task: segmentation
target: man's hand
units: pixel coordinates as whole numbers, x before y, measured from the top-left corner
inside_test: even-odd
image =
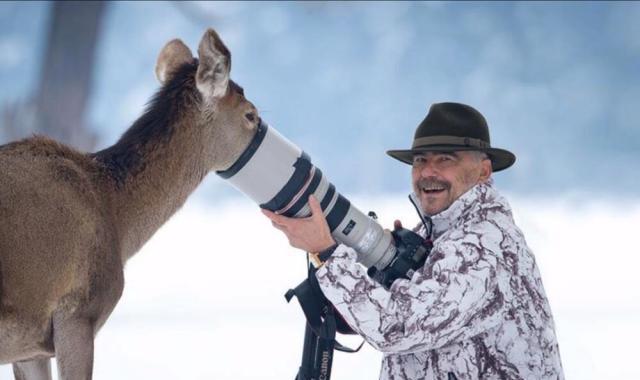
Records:
[[[335,241],[331,235],[327,222],[324,216],[320,205],[317,199],[312,194],[308,200],[311,211],[311,216],[304,218],[291,218],[276,214],[263,208],[262,212],[271,220],[274,227],[282,231],[287,237],[291,246],[310,252],[320,252],[334,245]]]

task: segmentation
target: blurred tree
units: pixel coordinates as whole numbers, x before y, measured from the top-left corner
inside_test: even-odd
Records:
[[[51,19],[49,31],[46,37],[46,50],[43,57],[38,88],[33,100],[22,104],[13,104],[5,106],[3,120],[5,138],[11,140],[24,137],[31,133],[41,133],[83,150],[90,150],[96,145],[96,135],[87,128],[85,118],[86,105],[91,93],[93,68],[97,41],[104,12],[107,3],[99,1],[63,1],[51,3]]]
[[[36,98],[36,107],[40,132],[82,149],[92,149],[97,141],[95,135],[85,127],[85,109],[91,90],[96,43],[105,3],[98,1],[83,2],[79,1],[65,2],[53,3],[51,25],[47,45],[45,58],[42,66],[40,86]]]

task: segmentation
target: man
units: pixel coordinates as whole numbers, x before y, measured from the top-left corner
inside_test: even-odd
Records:
[[[309,197],[312,214],[309,218],[293,219],[265,211],[275,226],[286,234],[292,246],[311,252],[319,252],[326,260],[316,274],[322,291],[353,329],[384,354],[380,379],[564,379],[552,316],[533,255],[527,246],[522,233],[515,224],[508,203],[492,186],[491,173],[511,167],[516,157],[508,151],[491,147],[488,128],[484,117],[472,107],[456,103],[440,103],[432,106],[423,122],[418,126],[411,149],[388,151],[389,155],[412,166],[412,185],[422,211],[432,224],[431,236],[423,226],[418,233],[433,241],[433,248],[424,265],[409,279],[397,279],[388,290],[367,276],[365,268],[356,262],[356,252],[351,248],[334,242],[317,199]]]

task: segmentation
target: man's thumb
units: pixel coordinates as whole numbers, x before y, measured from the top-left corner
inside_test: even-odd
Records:
[[[310,195],[308,200],[312,215],[313,216],[319,215],[323,215],[321,207],[318,201],[315,197],[314,195]]]

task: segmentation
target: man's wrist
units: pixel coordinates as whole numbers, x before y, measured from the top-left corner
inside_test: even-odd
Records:
[[[339,245],[336,241],[332,245],[321,251],[316,254],[319,260],[324,263],[326,261],[330,258],[335,251]]]

